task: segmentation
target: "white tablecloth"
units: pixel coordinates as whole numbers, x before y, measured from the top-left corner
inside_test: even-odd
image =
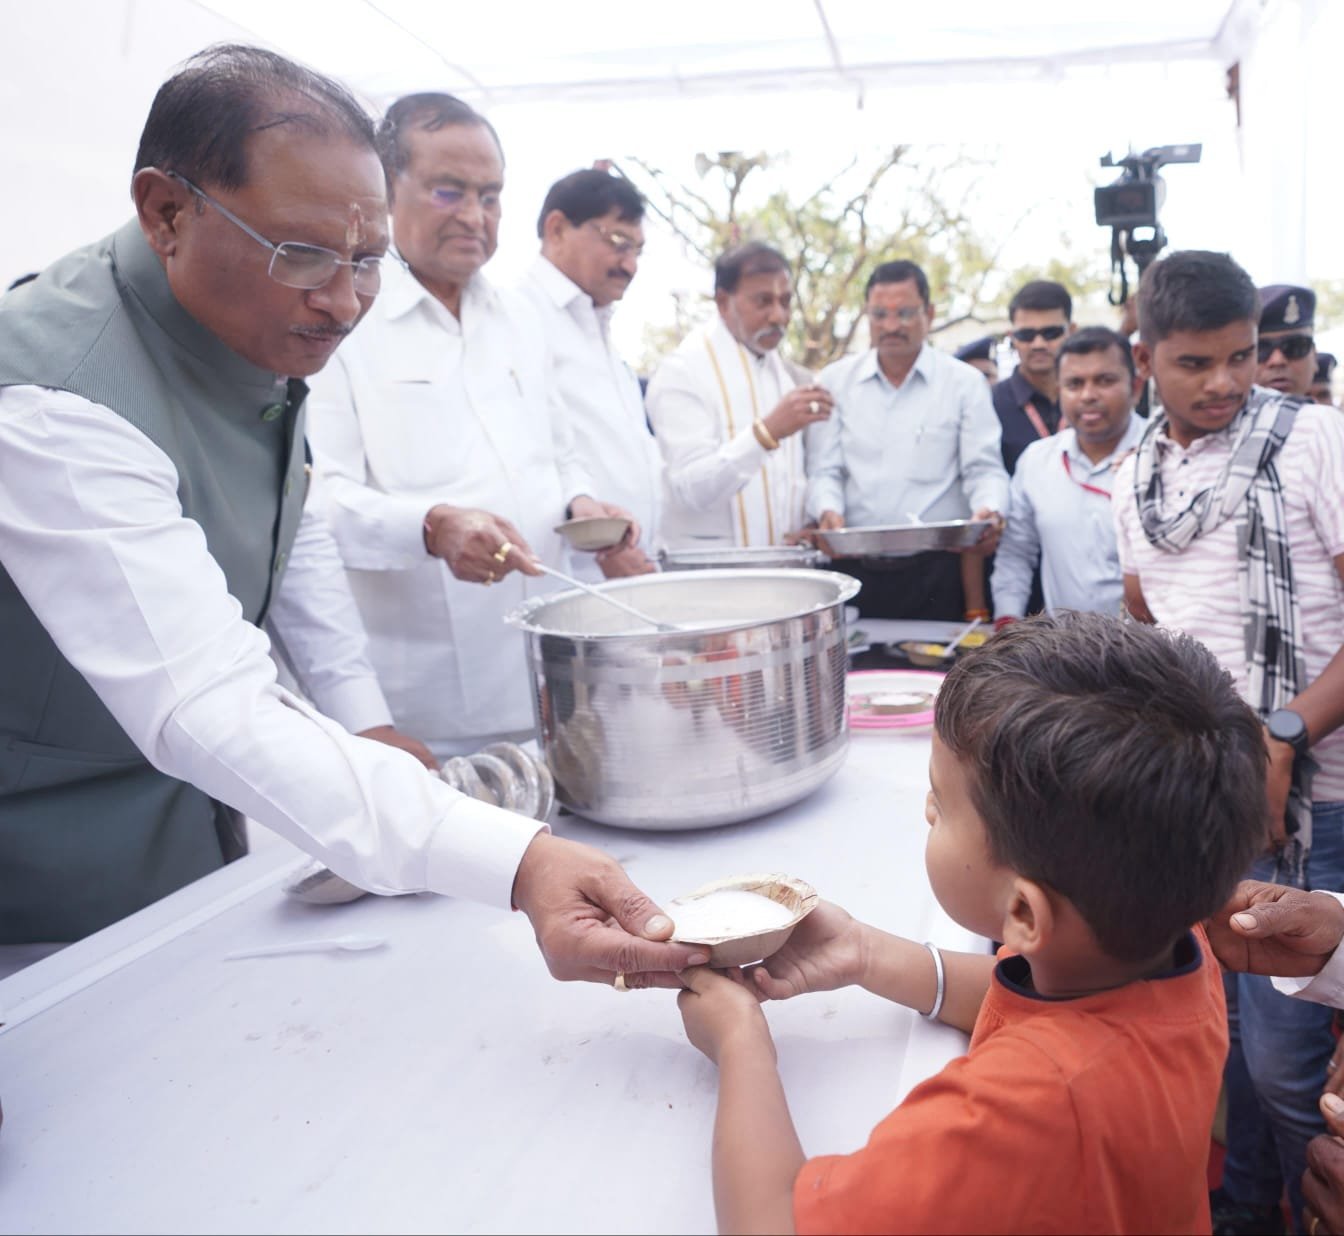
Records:
[[[285,846],[271,846],[0,983],[0,1099],[0,1229],[7,1231],[233,1231],[712,1232],[709,1169],[715,1072],[685,1040],[672,994],[555,983],[540,962],[525,916],[430,896],[367,899],[341,908],[298,905],[279,893],[279,880],[300,861]],[[765,869],[795,873],[859,916],[894,931],[954,948],[984,947],[945,917],[930,895],[922,863],[928,735],[856,734],[845,768],[808,800],[756,822],[685,834],[634,833],[562,818],[556,831],[605,847],[653,897],[666,900],[715,878]],[[783,1075],[804,1146],[810,1154],[852,1150],[913,1085],[965,1049],[965,1036],[852,989],[768,1006]],[[373,952],[224,961],[231,949],[349,933],[382,935],[388,944]]]

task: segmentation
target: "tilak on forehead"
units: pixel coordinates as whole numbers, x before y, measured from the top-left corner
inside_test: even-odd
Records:
[[[363,212],[358,203],[351,203],[346,231],[345,242],[348,249],[355,250],[364,243],[366,234],[366,226]]]

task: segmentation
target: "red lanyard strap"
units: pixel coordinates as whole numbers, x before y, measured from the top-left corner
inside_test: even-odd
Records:
[[[1080,481],[1073,477],[1070,459],[1066,451],[1061,453],[1061,457],[1066,474],[1085,491],[1098,495],[1110,500],[1112,496],[1112,492],[1084,481]]]

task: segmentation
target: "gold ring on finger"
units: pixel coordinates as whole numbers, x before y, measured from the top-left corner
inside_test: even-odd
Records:
[[[493,556],[495,560],[501,563],[505,562],[513,548],[512,544],[506,540],[499,547]]]
[[[1307,1229],[1308,1236],[1317,1236],[1317,1231],[1319,1227],[1320,1220],[1317,1215],[1312,1214]]]
[[[484,582],[487,587],[497,580],[493,571],[488,572],[487,577]]]
[[[614,989],[619,992],[626,992],[631,990],[627,984],[625,974],[622,972],[616,974],[613,983]]]
[[[809,410],[812,415],[817,415],[820,411],[820,405],[818,401],[812,400],[809,404]]]

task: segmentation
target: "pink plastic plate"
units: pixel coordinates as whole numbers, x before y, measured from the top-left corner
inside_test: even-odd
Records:
[[[934,718],[933,702],[944,677],[941,673],[917,670],[879,670],[852,671],[847,678],[847,709],[849,726],[854,729],[915,729],[931,725]]]

